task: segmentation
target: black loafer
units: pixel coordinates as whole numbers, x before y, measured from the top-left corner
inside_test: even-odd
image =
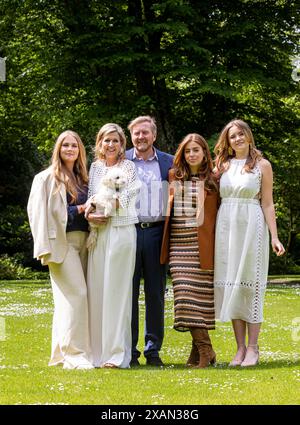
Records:
[[[164,364],[161,359],[160,357],[147,357],[146,360],[146,364],[150,366],[155,366],[157,367],[164,366]]]
[[[133,358],[130,362],[130,366],[132,367],[136,366],[140,366],[140,364],[138,358]]]

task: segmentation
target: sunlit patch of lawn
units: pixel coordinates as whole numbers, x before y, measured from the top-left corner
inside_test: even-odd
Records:
[[[52,312],[53,308],[51,288],[49,282],[19,282],[0,282],[0,317],[2,333],[0,337],[0,404],[137,404],[155,405],[174,404],[186,405],[219,404],[300,404],[300,361],[299,357],[300,345],[300,285],[268,287],[265,305],[265,316],[260,339],[260,362],[257,367],[245,369],[228,367],[228,363],[234,354],[235,345],[230,323],[217,323],[216,330],[210,333],[217,356],[217,365],[204,370],[188,369],[184,366],[190,350],[190,334],[173,331],[173,317],[172,290],[170,286],[166,295],[166,308],[165,339],[161,354],[165,367],[159,369],[145,365],[145,359],[141,357],[141,367],[124,370],[114,370],[100,369],[75,371],[47,366],[50,353]],[[144,322],[144,302],[142,297],[140,304],[141,312],[141,330]],[[142,335],[139,347],[142,351]]]

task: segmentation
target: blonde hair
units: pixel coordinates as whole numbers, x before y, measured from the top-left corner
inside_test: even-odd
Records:
[[[53,150],[51,162],[53,170],[53,174],[58,186],[58,191],[61,184],[64,184],[66,187],[66,191],[70,194],[72,203],[76,202],[78,196],[78,192],[81,191],[83,186],[87,186],[88,182],[88,175],[86,165],[86,152],[83,144],[79,135],[75,132],[71,130],[66,130],[58,136]],[[67,136],[73,137],[77,142],[79,150],[78,158],[75,161],[72,174],[66,167],[61,159],[60,153],[61,147],[63,142]]]
[[[105,136],[108,134],[115,132],[119,135],[121,144],[121,150],[119,155],[119,159],[124,159],[125,157],[126,143],[126,137],[123,130],[118,124],[112,123],[107,123],[101,127],[96,137],[95,152],[95,160],[102,159],[106,158],[102,151],[102,142]]]
[[[191,176],[191,171],[189,166],[185,158],[184,152],[186,147],[189,142],[195,142],[202,148],[204,156],[199,171],[199,177],[203,179],[206,189],[211,190],[217,191],[217,185],[212,173],[213,167],[213,163],[210,152],[209,147],[205,139],[200,135],[196,133],[192,133],[185,136],[179,145],[175,154],[174,161],[174,166],[175,178],[182,181],[189,180]]]
[[[154,136],[156,137],[157,133],[157,129],[156,122],[154,118],[148,115],[144,116],[140,116],[131,121],[128,126],[128,130],[132,133],[133,127],[138,124],[146,122],[150,123],[151,130]]]
[[[222,130],[219,137],[216,145],[214,151],[216,155],[215,162],[217,170],[222,173],[228,169],[230,161],[230,159],[236,156],[233,150],[231,154],[229,151],[230,145],[228,138],[228,132],[233,126],[237,126],[241,130],[242,130],[246,138],[249,143],[249,154],[244,167],[245,172],[253,172],[251,171],[254,167],[257,160],[258,162],[262,157],[261,153],[255,146],[254,138],[251,129],[247,123],[239,119],[234,119],[227,124]]]

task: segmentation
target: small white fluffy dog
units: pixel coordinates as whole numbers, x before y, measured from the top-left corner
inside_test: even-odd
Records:
[[[85,217],[91,212],[104,215],[106,217],[110,216],[114,206],[114,200],[118,199],[121,191],[127,184],[127,179],[126,175],[122,169],[118,167],[114,167],[109,170],[106,175],[102,178],[100,186],[98,192],[88,199],[89,204],[85,212]],[[89,236],[87,240],[87,247],[89,250],[94,248],[97,240],[97,230],[98,226],[90,222],[90,232]]]

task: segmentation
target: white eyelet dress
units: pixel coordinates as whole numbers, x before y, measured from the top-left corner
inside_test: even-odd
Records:
[[[223,173],[220,182],[220,193],[222,200],[217,216],[215,254],[215,273],[214,277],[215,295],[215,308],[216,318],[224,322],[234,319],[240,319],[250,323],[261,323],[263,319],[263,303],[267,280],[269,257],[269,232],[258,197],[261,189],[261,171],[257,164],[249,174],[243,170],[246,160],[231,159],[229,170]]]

